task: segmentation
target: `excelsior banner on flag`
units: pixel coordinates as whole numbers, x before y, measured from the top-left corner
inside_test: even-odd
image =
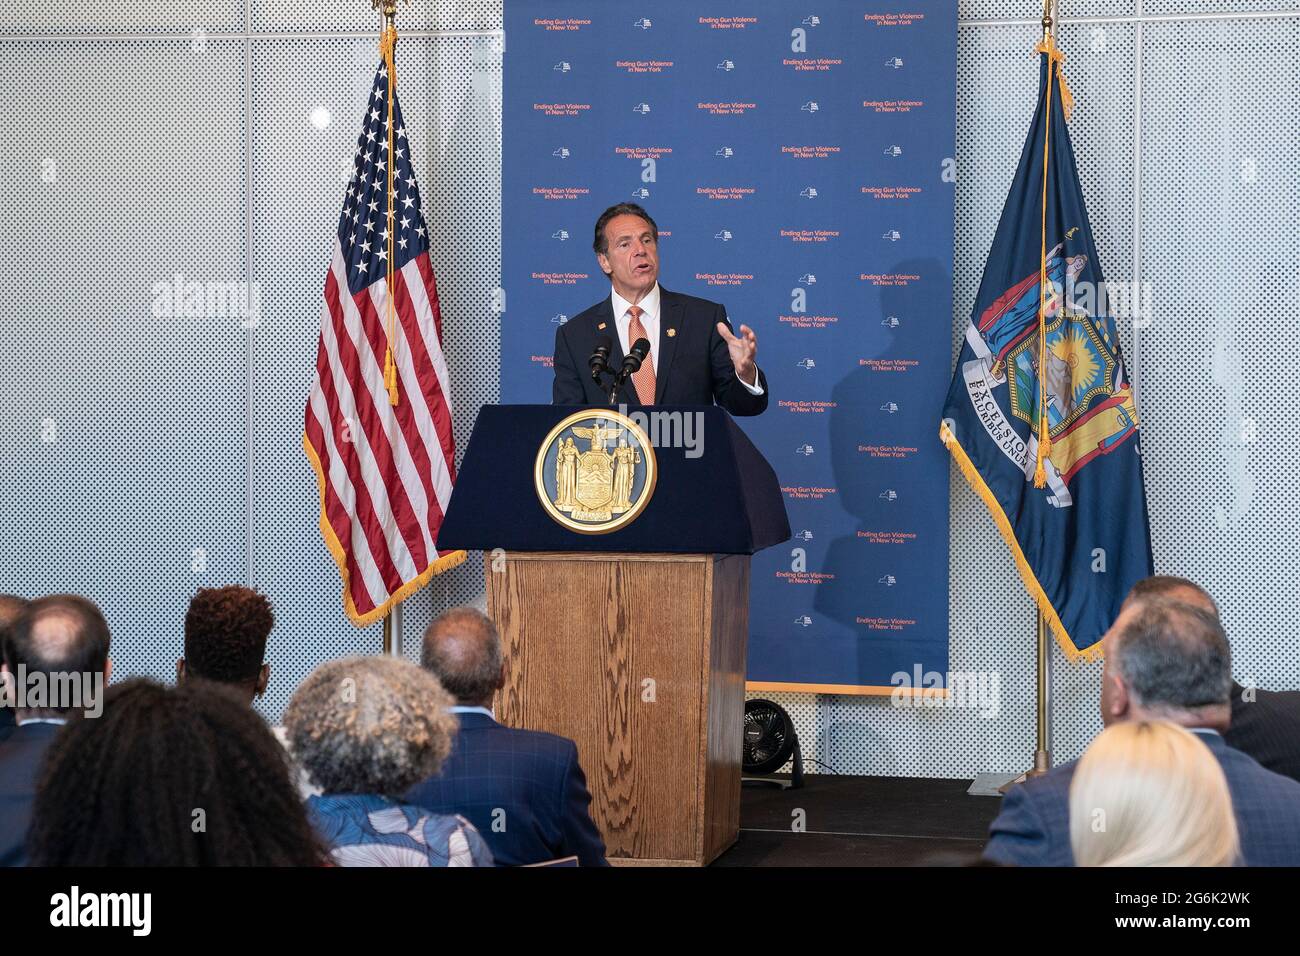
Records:
[[[347,189],[325,285],[316,373],[306,409],[304,447],[317,475],[321,502],[320,530],[342,574],[345,613],[360,627],[380,619],[433,576],[464,561],[465,551],[438,553],[434,543],[452,491],[455,473],[449,377],[442,349],[440,309],[408,139],[396,98],[395,31],[390,27],[381,38],[382,56],[356,149],[355,170]]]
[[[1133,583],[1153,573],[1136,407],[1126,374],[1085,207],[1066,122],[1072,102],[1061,68],[1064,58],[1050,35],[1039,45],[1041,97],[995,236],[945,406],[940,435],[972,487],[981,495],[1012,551],[1025,584],[1069,658],[1100,656],[1100,641]]]

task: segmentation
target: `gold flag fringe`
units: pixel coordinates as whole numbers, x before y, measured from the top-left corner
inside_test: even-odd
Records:
[[[358,627],[364,627],[382,620],[394,606],[419,590],[434,576],[458,566],[468,558],[465,550],[452,551],[437,558],[416,578],[405,583],[382,604],[365,613],[359,612],[352,598],[350,588],[350,577],[345,550],[328,519],[326,509],[326,476],[318,456],[304,431],[303,446],[316,475],[320,500],[319,527],[325,543],[339,570],[343,584],[343,599],[346,616]]]
[[[1043,590],[1018,543],[1011,524],[997,499],[946,424],[941,424],[939,437],[950,452],[968,484],[984,502],[1013,557],[1024,585],[1068,660],[1093,662],[1101,659],[1104,653],[1100,641],[1083,650],[1078,649],[1071,640],[1053,605]]]

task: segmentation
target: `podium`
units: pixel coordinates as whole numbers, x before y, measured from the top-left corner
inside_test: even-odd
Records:
[[[489,614],[501,632],[508,668],[507,682],[496,702],[496,717],[506,725],[546,731],[574,739],[592,796],[591,812],[613,864],[705,866],[733,843],[738,835],[750,554],[789,539],[790,530],[775,472],[726,412],[714,407],[660,406],[635,411],[681,422],[691,415],[698,445],[654,443],[657,479],[649,502],[635,520],[607,534],[584,534],[562,525],[548,514],[535,489],[535,458],[556,424],[581,409],[555,406],[487,406],[479,413],[438,538],[439,549],[483,549]]]

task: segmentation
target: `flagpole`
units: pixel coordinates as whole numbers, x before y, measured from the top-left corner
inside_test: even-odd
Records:
[[[1013,786],[1026,780],[1047,773],[1052,767],[1051,754],[1051,649],[1048,637],[1048,627],[1042,611],[1036,606],[1036,747],[1031,768],[997,789],[1004,793]],[[1057,13],[1057,0],[1044,0],[1042,19],[1042,38],[1045,42],[1053,32],[1054,18]],[[1047,121],[1050,122],[1050,100]]]
[[[381,12],[383,19],[383,26],[386,28],[394,26],[395,17],[397,5],[397,0],[371,0],[372,8]]]
[[[382,651],[384,655],[391,655],[395,654],[394,629],[393,623],[394,612],[391,608],[382,621]],[[395,27],[395,19],[397,4],[397,0],[371,0],[372,8],[381,12],[383,19],[383,31]],[[392,226],[390,215],[389,230],[391,234]]]
[[[1025,777],[1034,777],[1045,773],[1051,769],[1051,684],[1052,662],[1048,626],[1041,609],[1036,607],[1036,668],[1037,742],[1032,769],[1026,772]],[[1055,22],[1059,19],[1058,0],[1044,0],[1042,23],[1044,40],[1055,31]],[[1047,121],[1050,122],[1051,105],[1049,101]]]
[[[1021,779],[1042,775],[1051,769],[1051,651],[1047,624],[1041,609],[1036,607],[1036,721],[1037,739],[1032,768],[1025,773]],[[1058,0],[1044,0],[1042,23],[1044,41],[1054,33],[1055,22],[1059,17]],[[1049,100],[1046,121],[1050,123],[1051,105]]]
[[[1037,610],[1037,748],[1035,752],[1033,769],[1025,774],[1029,777],[1040,775],[1051,769],[1051,648],[1048,636],[1048,628],[1042,612]]]
[[[403,656],[404,650],[402,609],[401,604],[395,604],[382,619],[382,651],[384,655],[393,656]]]

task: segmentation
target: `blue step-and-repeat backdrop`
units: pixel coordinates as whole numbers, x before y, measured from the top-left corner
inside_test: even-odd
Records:
[[[507,0],[504,93],[502,400],[508,403],[549,402],[555,328],[611,292],[591,249],[593,224],[604,207],[627,200],[643,204],[659,224],[662,286],[723,303],[733,324],[753,327],[772,399],[765,415],[737,420],[773,464],[785,494],[795,540],[755,556],[752,569],[749,668],[750,687],[868,693],[893,689],[896,674],[946,673],[948,662],[948,457],[936,435],[951,369],[956,37],[954,0],[915,0],[903,4],[844,0],[800,5],[781,0],[716,3],[676,0],[639,4],[603,0]]]

